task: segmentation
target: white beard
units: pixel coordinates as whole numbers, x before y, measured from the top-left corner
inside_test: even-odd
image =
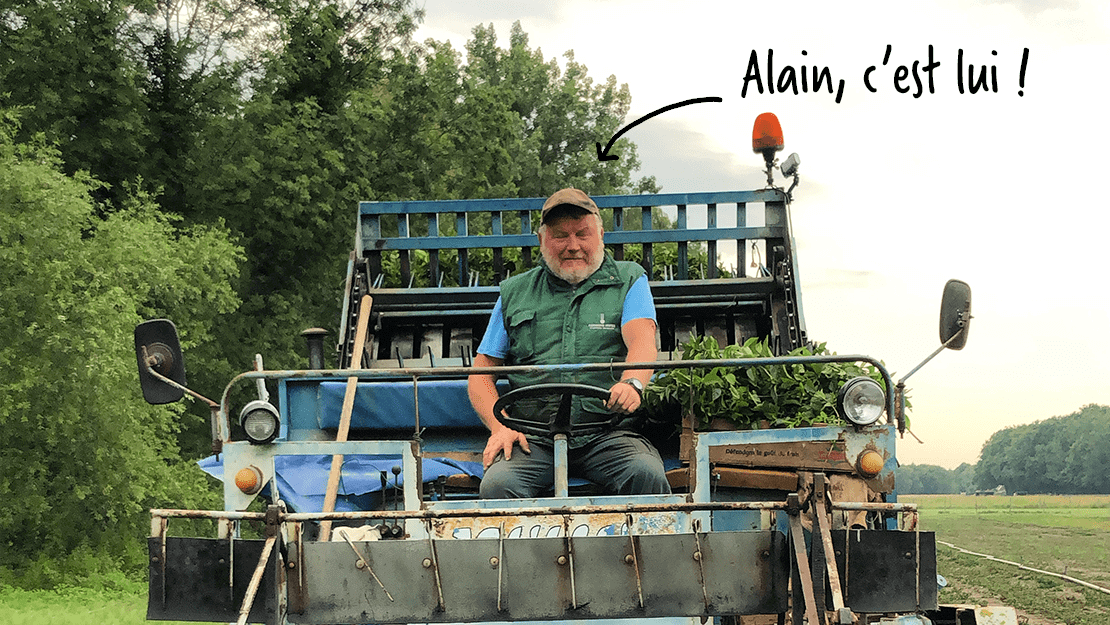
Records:
[[[598,252],[594,258],[587,258],[587,266],[583,268],[572,270],[566,270],[562,269],[559,263],[559,259],[549,252],[546,246],[541,246],[541,254],[544,261],[547,266],[556,276],[572,285],[576,285],[585,280],[600,268],[604,257],[604,247],[599,248]]]

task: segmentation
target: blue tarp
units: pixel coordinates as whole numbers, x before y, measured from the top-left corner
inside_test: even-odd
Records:
[[[414,413],[413,382],[400,382],[358,383],[350,424],[351,429],[410,429],[415,426]],[[482,422],[472,407],[468,397],[466,380],[421,380],[419,386],[420,428],[483,428]],[[338,429],[347,382],[321,382],[319,389],[320,406],[318,427],[325,429]],[[498,386],[503,394],[508,391],[507,383],[502,381]]]

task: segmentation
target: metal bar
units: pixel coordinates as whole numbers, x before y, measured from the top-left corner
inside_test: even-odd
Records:
[[[518,198],[451,200],[359,202],[359,216],[410,213],[485,212],[496,210],[538,210],[546,198],[535,197],[531,198]],[[738,191],[597,196],[592,198],[600,208],[634,207],[643,205],[660,206],[675,206],[681,204],[691,204],[702,205],[710,203],[759,202],[785,201],[786,195],[782,190],[770,188],[750,191]]]
[[[731,191],[688,193],[673,193],[622,195],[601,195],[592,197],[599,208],[620,208],[647,205],[652,207],[673,206],[684,204],[704,205],[710,203],[757,202],[785,201],[787,195],[778,189],[761,189],[752,191]],[[531,198],[508,198],[455,200],[360,202],[359,209],[361,214],[388,214],[461,211],[468,212],[486,212],[496,210],[520,210],[525,207],[537,211],[546,198],[535,197]]]
[[[827,493],[823,492],[820,495],[820,508],[817,515],[820,537],[824,548],[823,552],[828,576],[828,581],[834,609],[839,614],[845,607],[844,598],[837,569],[834,549],[831,537],[830,525],[826,506],[828,502]],[[814,492],[815,498],[819,494]],[[815,499],[814,506],[818,505]]]
[[[644,601],[639,560],[636,543],[636,537],[633,533],[633,523],[632,514],[627,514],[626,518],[628,526],[628,533],[630,542],[632,563],[634,567],[637,588],[637,592],[640,609],[644,608]]]
[[[530,238],[530,243],[537,243],[536,235],[532,232],[531,221],[531,212],[528,210],[520,210],[520,218],[521,236],[528,235]],[[532,245],[521,245],[522,260],[523,268],[530,268],[533,266],[531,253]]]
[[[699,580],[701,587],[706,614],[710,614],[710,609],[705,572],[703,563],[704,553],[702,549],[700,540],[701,526],[700,522],[695,520],[693,530],[696,548],[693,558],[697,563],[699,574]]]
[[[421,435],[420,418],[419,393],[418,380],[419,376],[416,375],[412,376],[413,390],[414,414],[414,439],[419,439]]]
[[[168,519],[162,517],[159,522],[160,554],[161,584],[161,599],[163,611],[166,609],[166,587],[167,531]]]
[[[431,249],[429,252],[429,261],[430,287],[438,287],[440,283],[440,272],[439,249]],[[439,228],[439,213],[432,213],[428,215],[428,236],[435,237],[440,235]]]
[[[915,604],[920,611],[921,599],[920,592],[921,586],[920,557],[921,553],[920,540],[920,531],[915,529]]]
[[[826,558],[824,544],[820,537],[820,526],[818,518],[825,513],[823,507],[819,505],[819,493],[824,492],[826,488],[825,473],[817,472],[812,475],[812,487],[809,510],[811,515],[811,538],[809,558],[810,571],[814,600],[813,604],[817,607],[817,621],[811,621],[809,625],[824,625],[826,621],[825,615],[826,597],[826,579],[824,562]]]
[[[746,276],[747,261],[746,258],[747,251],[746,247],[747,243],[745,239],[737,239],[736,244],[737,248],[736,251],[737,265],[734,277],[742,277]],[[736,204],[736,228],[744,227],[747,225],[746,214],[746,205],[743,201]]]
[[[430,552],[431,565],[433,570],[438,599],[438,607],[440,611],[445,610],[445,604],[442,585],[441,578],[438,566],[438,562],[433,533],[430,520],[426,522],[426,531]]]
[[[641,232],[634,233],[637,239],[642,242],[642,257],[641,264],[644,268],[650,281],[654,276],[653,265],[652,240],[643,240],[646,239],[654,239],[654,232],[652,232],[652,207],[648,206],[641,206]],[[653,233],[645,237],[644,231]]]
[[[910,503],[852,502],[844,502],[832,501],[832,509],[850,511],[875,511],[898,512],[918,512],[918,504]]]
[[[678,243],[678,254],[677,258],[678,268],[678,279],[683,280],[688,279],[689,275],[688,270],[688,243],[684,241]],[[677,210],[676,230],[687,230],[687,209],[686,205],[678,205]]]
[[[239,531],[239,527],[235,527],[232,531],[228,533],[228,549],[229,547],[228,564],[229,568],[228,573],[228,597],[229,603],[233,603],[234,599],[234,569],[235,571],[234,557],[235,553],[234,544],[235,538]]]
[[[613,227],[614,231],[621,231],[625,229],[624,213],[623,208],[618,207],[613,209],[612,213],[613,217]],[[614,258],[619,261],[625,260],[625,251],[624,244],[618,243],[612,243]]]
[[[786,356],[751,358],[677,360],[650,361],[631,363],[592,363],[524,366],[469,367],[459,366],[384,368],[364,369],[325,369],[246,371],[235,377],[225,390],[223,402],[226,406],[228,390],[241,381],[259,378],[272,379],[299,379],[303,380],[356,377],[363,380],[379,380],[385,378],[409,378],[415,375],[432,378],[441,377],[456,377],[462,379],[474,374],[495,373],[503,374],[544,372],[559,373],[622,371],[632,369],[646,369],[665,370],[682,368],[751,367],[774,365],[800,365],[842,362],[863,362],[876,367],[884,376],[884,381],[889,380],[889,375],[881,362],[871,357],[862,355],[841,355],[832,354],[817,356]],[[892,401],[888,399],[888,407],[892,408]]]
[[[570,525],[570,515],[564,516],[564,536],[566,544],[571,595],[573,609],[577,609],[578,605],[576,593],[574,570],[574,556],[572,539]]]
[[[605,232],[603,242],[607,245],[710,241],[736,239],[782,239],[786,233],[785,228],[772,226],[738,228],[731,227],[717,227],[713,229],[661,230],[629,230]],[[499,235],[438,236],[401,238],[397,237],[380,238],[374,241],[375,251],[387,250],[442,249],[449,248],[460,249],[522,247],[536,244],[537,240],[533,234],[503,234]]]
[[[794,546],[795,556],[804,597],[805,614],[809,624],[814,625],[821,622],[818,618],[809,564],[806,554],[806,550],[800,514],[796,514],[789,517],[790,534]]]
[[[407,378],[416,375],[431,377],[454,377],[464,378],[471,375],[491,373],[501,375],[542,371],[554,372],[621,371],[632,369],[653,369],[657,371],[681,368],[748,367],[787,364],[809,364],[839,362],[865,362],[875,367],[880,373],[888,389],[894,388],[891,377],[883,363],[869,356],[832,354],[819,356],[786,356],[763,358],[720,359],[656,361],[635,363],[598,363],[528,366],[476,367],[424,367],[347,370],[290,370],[250,371],[239,374],[225,388],[221,401],[220,418],[224,425],[228,425],[228,419],[231,389],[240,382],[257,378],[276,379],[294,378],[303,379],[346,378],[352,376],[362,379]],[[887,415],[894,415],[894,393],[886,393]]]
[[[504,550],[505,528],[504,521],[500,525],[498,537],[499,542],[498,551],[498,560],[497,564],[498,572],[497,595],[497,608],[498,612],[503,611],[502,600],[503,581],[504,559]]]
[[[288,595],[288,611],[301,614],[309,603],[306,574],[304,563],[304,552],[303,525],[296,522],[291,529],[292,542],[288,545],[289,561],[286,566],[292,569],[291,580]]]
[[[148,373],[160,381],[169,385],[197,399],[206,403],[211,407],[218,407],[219,404],[163,375],[154,369],[150,359],[146,354],[146,346],[144,345],[142,349]]]
[[[277,534],[268,537],[263,548],[260,558],[251,579],[240,610],[237,625],[245,625],[253,604],[255,596],[271,552],[277,539]]]
[[[423,509],[338,512],[290,513],[284,512],[279,514],[279,522],[295,522],[318,521],[325,519],[342,520],[438,519],[447,518],[517,516],[530,516],[622,513],[681,512],[744,510],[783,510],[787,507],[785,502],[768,502],[721,502],[594,505],[483,509],[453,509],[435,510]],[[152,509],[152,517],[246,520],[265,520],[265,512],[215,511],[172,509]]]
[[[904,376],[898,380],[898,384],[902,385],[906,380],[923,367],[946,348],[950,343],[962,334],[964,330],[962,329],[952,336],[933,352],[923,361],[911,370]]]
[[[503,248],[499,247],[492,248],[492,256],[494,272],[494,284],[499,283],[504,277]],[[502,224],[502,213],[499,211],[494,211],[491,217],[492,235],[503,235]]]
[[[399,260],[401,279],[401,285],[411,285],[412,276],[411,269],[411,257],[410,250],[399,250]],[[409,238],[409,215],[405,214],[398,217],[398,238]]]
[[[707,272],[706,277],[713,279],[718,278],[717,263],[717,239],[707,241]],[[710,203],[707,207],[707,225],[710,230],[715,230],[717,227],[717,217],[716,204]],[[733,238],[731,237],[719,237],[722,238]]]
[[[554,458],[554,497],[564,498],[569,496],[568,453],[568,447],[567,436],[564,434],[557,434],[554,438],[554,446],[553,450]]]
[[[381,588],[391,602],[394,602],[394,598],[389,592],[373,570],[369,562],[362,554],[353,542],[351,541],[345,528],[341,528],[337,531],[352,549],[358,558],[356,562],[356,568],[365,568],[375,581]]]
[[[467,248],[472,246],[461,245],[463,239],[470,239],[468,233],[467,216],[465,212],[456,212],[456,237],[452,238],[452,243],[447,246],[456,248],[458,253],[458,283],[460,287],[469,284],[468,278],[469,270]],[[491,246],[480,246],[483,247],[493,247]]]

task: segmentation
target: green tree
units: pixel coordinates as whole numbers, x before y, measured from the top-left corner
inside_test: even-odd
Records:
[[[1110,407],[1089,404],[1073,414],[997,431],[984,445],[976,469],[976,481],[980,488],[992,488],[1001,483],[1010,492],[1069,493],[1110,493],[1110,478],[1106,468],[1110,465]]]
[[[939,466],[910,464],[898,467],[897,484],[899,492],[907,494],[952,494],[961,492],[955,473]]]
[[[484,56],[471,51],[468,64],[447,44],[433,42],[378,57],[374,48],[344,45],[348,24],[329,6],[295,12],[288,27],[289,41],[281,53],[271,57],[250,101],[234,116],[209,124],[200,143],[206,148],[190,161],[188,213],[202,222],[223,214],[232,230],[242,237],[248,260],[239,290],[244,306],[220,331],[230,361],[245,369],[254,351],[262,351],[272,366],[302,366],[300,330],[307,326],[334,324],[347,254],[351,245],[354,210],[360,200],[437,199],[545,194],[560,185],[588,183],[592,192],[630,192],[654,187],[652,181],[629,182],[636,162],[633,146],[618,163],[599,163],[592,147],[598,133],[614,132],[627,104],[627,87],[593,86],[582,66],[569,62],[567,74],[528,49],[526,36],[516,27],[511,52],[497,49],[489,32],[476,29]],[[483,78],[475,63],[512,56],[520,70],[494,80]],[[539,150],[531,148],[540,133],[552,137],[575,129],[561,118],[575,118],[585,126]],[[517,95],[535,81],[541,94],[524,106]],[[489,216],[474,218],[470,232],[489,232]],[[536,119],[550,119],[552,128],[541,131]],[[413,231],[426,231],[426,221],[411,224]],[[475,253],[475,269],[489,261]],[[444,222],[441,228],[453,232],[454,224]],[[505,231],[518,227],[509,218]]]
[[[575,61],[573,50],[565,53],[565,69],[555,59],[545,60],[540,49],[532,50],[521,24],[517,21],[512,27],[508,49],[498,47],[493,26],[475,26],[473,39],[467,44],[468,61],[463,78],[473,84],[498,89],[521,121],[521,143],[515,156],[520,170],[517,186],[519,197],[542,197],[561,187],[573,186],[594,194],[655,192],[657,187],[652,176],[633,181],[632,174],[640,165],[634,144],[623,138],[616,142],[613,150],[621,155],[619,160],[599,163],[594,144],[599,141],[604,145],[623,124],[631,103],[631,95],[627,84],[618,84],[615,76],[610,76],[602,83],[595,83],[585,66]]]
[[[239,253],[221,227],[199,226],[182,229],[140,196],[102,220],[90,196],[101,186],[87,175],[65,176],[58,154],[45,146],[15,143],[15,116],[4,112],[0,118],[0,299],[6,308],[0,319],[0,368],[6,372],[0,382],[0,428],[5,432],[0,455],[0,500],[19,504],[0,506],[0,570],[9,569],[32,585],[51,585],[93,571],[142,566],[145,559],[139,548],[150,523],[145,510],[156,505],[199,503],[207,489],[204,478],[191,463],[181,463],[175,440],[181,407],[148,407],[138,392],[131,332],[141,319],[171,315],[182,323],[186,347],[206,342],[217,314],[233,309],[236,300],[227,283],[235,276]],[[62,576],[50,562],[68,561]]]
[[[964,462],[952,471],[955,482],[956,488],[954,492],[963,493],[973,492],[975,488],[975,465]]]
[[[96,189],[97,195],[117,203],[123,198],[125,184],[136,182],[149,136],[144,121],[140,71],[122,43],[127,24],[124,3],[87,0],[16,0],[0,12],[0,108],[22,108],[20,141],[42,134],[60,150],[65,173],[88,171],[104,184]]]

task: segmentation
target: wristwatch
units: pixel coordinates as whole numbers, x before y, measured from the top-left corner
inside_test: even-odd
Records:
[[[644,387],[643,383],[639,379],[635,378],[626,378],[621,380],[621,383],[625,383],[628,384],[634,388],[638,394],[641,400],[643,399]]]

